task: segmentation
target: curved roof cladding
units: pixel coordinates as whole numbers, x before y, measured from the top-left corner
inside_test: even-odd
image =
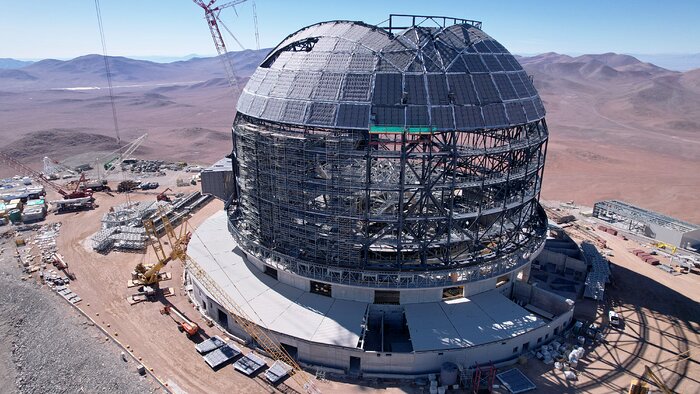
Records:
[[[508,127],[538,120],[545,116],[544,107],[531,81],[516,59],[500,44],[482,31],[469,24],[457,24],[445,28],[411,27],[396,36],[380,28],[359,22],[331,21],[309,26],[289,36],[272,51],[251,77],[239,99],[237,108],[239,112],[253,117],[281,123],[347,129],[367,129],[371,126],[431,127],[435,130],[476,130]]]

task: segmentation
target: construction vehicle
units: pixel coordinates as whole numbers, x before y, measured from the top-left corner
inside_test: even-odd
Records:
[[[145,286],[151,286],[156,285],[161,281],[172,279],[171,273],[160,272],[169,262],[175,259],[179,259],[186,249],[190,239],[191,233],[187,231],[187,227],[186,223],[180,227],[180,234],[175,236],[174,232],[168,234],[171,251],[169,255],[166,255],[160,238],[154,222],[150,219],[146,219],[143,223],[148,238],[158,261],[154,264],[146,265],[141,262],[139,262],[132,273],[132,278],[128,283],[128,287]],[[161,210],[160,217],[163,222],[167,220],[167,217]]]
[[[0,152],[0,162],[4,163],[17,170],[22,172],[23,174],[31,177],[43,185],[56,191],[66,199],[73,199],[78,198],[91,197],[92,193],[89,191],[79,191],[77,186],[81,183],[86,181],[86,179],[83,175],[73,191],[67,191],[61,186],[51,181],[43,174],[28,167],[9,156],[4,153]]]
[[[645,365],[644,368],[644,372],[640,378],[632,380],[627,394],[647,394],[650,390],[649,385],[644,379],[650,378],[659,389],[665,394],[673,394],[673,391],[667,387],[667,386],[649,367]]]
[[[172,225],[167,216],[161,216],[165,232],[173,247],[172,258],[176,257],[182,261],[185,271],[208,289],[213,298],[217,300],[221,306],[235,322],[239,326],[253,339],[254,343],[264,350],[274,361],[280,361],[291,367],[290,377],[308,393],[320,393],[313,382],[313,378],[306,374],[301,367],[280,343],[277,339],[267,334],[267,328],[258,326],[243,308],[233,300],[229,296],[211,276],[195,261],[188,255],[185,248],[181,247]],[[187,222],[181,226],[186,227]]]
[[[168,187],[157,195],[156,197],[156,201],[160,201],[171,202],[171,198],[166,194],[168,191],[172,191],[172,189]]]
[[[159,312],[164,315],[168,315],[178,324],[178,328],[181,332],[185,332],[188,337],[190,338],[197,334],[199,330],[199,326],[194,322],[188,319],[188,318],[172,305],[164,306]]]
[[[659,249],[663,249],[670,252],[671,254],[675,254],[677,249],[677,247],[673,245],[664,242],[658,241],[653,245]]]

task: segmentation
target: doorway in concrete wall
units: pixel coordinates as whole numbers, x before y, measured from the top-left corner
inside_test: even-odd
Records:
[[[349,376],[350,375],[354,375],[359,376],[361,373],[361,358],[357,357],[350,356]]]
[[[284,349],[294,360],[298,360],[298,348],[284,343],[280,343],[281,345]]]
[[[228,318],[227,314],[223,311],[219,309],[218,310],[218,319],[217,319],[220,325],[225,328],[228,329]]]

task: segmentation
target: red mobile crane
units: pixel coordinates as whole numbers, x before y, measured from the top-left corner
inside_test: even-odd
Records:
[[[11,157],[1,152],[0,153],[0,162],[4,163],[17,170],[35,179],[43,185],[56,191],[65,199],[73,199],[88,198],[93,199],[91,189],[79,190],[80,185],[86,182],[85,174],[82,174],[80,179],[77,183],[75,189],[71,191],[67,191],[62,187],[46,178],[44,174],[34,170]]]

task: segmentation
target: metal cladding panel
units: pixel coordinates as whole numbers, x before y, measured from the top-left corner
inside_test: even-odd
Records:
[[[431,125],[439,128],[440,129],[450,130],[455,128],[455,125],[452,107],[450,106],[431,106]]]
[[[402,80],[402,75],[398,73],[394,73],[386,74],[382,73],[380,74],[376,74],[375,81],[373,103],[383,105],[391,105],[400,104],[403,91]]]
[[[486,54],[482,54],[481,57],[487,68],[490,72],[497,72],[504,71],[503,67],[498,60],[495,55]]]
[[[450,92],[454,93],[454,103],[460,105],[475,104],[479,103],[479,99],[476,93],[471,77],[467,74],[448,74],[447,76],[450,88]]]
[[[492,74],[493,79],[495,82],[498,89],[503,100],[511,100],[519,98],[515,90],[510,81],[509,77],[504,73],[499,73],[497,74]]]
[[[471,76],[474,83],[475,88],[481,103],[485,104],[496,103],[501,101],[501,99],[494,83],[489,74],[476,74]]]
[[[293,82],[289,97],[299,99],[310,99],[313,91],[321,77],[321,73],[297,73]]]
[[[430,120],[427,106],[408,106],[406,112],[406,126],[426,126],[430,124]]]
[[[352,72],[369,72],[374,71],[375,66],[377,62],[378,57],[376,55],[369,53],[353,53],[351,57],[348,69]]]
[[[525,86],[525,84],[520,77],[519,73],[509,73],[508,76],[515,91],[519,98],[527,98],[531,97],[531,96],[528,90]]]
[[[492,125],[496,127],[502,127],[509,124],[503,104],[490,104],[483,107],[483,111],[484,119],[486,125]]]
[[[289,94],[295,75],[293,72],[285,71],[281,71],[278,76],[276,84],[274,85],[268,95],[275,97],[286,98]]]
[[[327,126],[331,126],[335,124],[336,105],[327,103],[319,102],[312,102],[310,108],[308,116],[307,123],[312,125]]]
[[[471,73],[478,73],[487,72],[488,70],[486,66],[482,60],[481,56],[477,54],[463,54],[462,57],[466,65],[467,70]]]
[[[395,36],[382,29],[356,22],[332,21],[307,27],[291,35],[272,51],[250,78],[240,97],[237,108],[240,113],[273,121],[293,124],[343,128],[364,128],[373,125],[429,125],[438,130],[447,130],[455,127],[467,129],[504,127],[543,118],[545,111],[534,86],[516,59],[500,44],[482,31],[468,24],[439,27],[412,27]]]
[[[341,104],[339,107],[336,126],[346,128],[368,128],[369,124],[369,115],[370,105]]]
[[[254,96],[248,93],[244,90],[241,94],[238,101],[237,106],[237,111],[244,113],[249,113],[249,110],[253,100]]]
[[[284,106],[284,100],[274,99],[268,99],[265,108],[261,117],[268,120],[276,121],[280,120],[282,110]]]
[[[526,115],[520,102],[510,102],[505,104],[507,116],[510,124],[522,124],[527,123]]]
[[[401,106],[373,106],[372,111],[375,115],[375,124],[379,125],[394,126],[404,126],[406,122],[405,121],[405,107]]]
[[[346,101],[364,102],[369,100],[369,95],[371,91],[371,82],[372,74],[347,74],[343,82],[343,86],[341,90],[341,100]]]
[[[352,54],[350,53],[334,53],[329,59],[328,63],[325,70],[331,71],[342,72],[347,72]]]
[[[534,102],[531,100],[525,100],[527,101],[522,101],[523,108],[528,122],[534,121],[540,118],[539,117]]]
[[[306,106],[306,102],[300,101],[287,101],[282,111],[281,117],[281,121],[288,123],[298,124],[302,122],[305,118]]]
[[[407,94],[407,104],[427,104],[427,97],[425,87],[425,82],[423,74],[416,75],[412,74],[406,74],[405,77],[405,90],[404,90]]]
[[[533,99],[533,102],[534,104],[538,114],[541,118],[545,116],[546,112],[543,104],[540,98],[538,97],[537,97]]]
[[[339,94],[341,84],[344,74],[336,73],[323,73],[313,92],[312,97],[315,100],[335,101]]]
[[[446,74],[428,74],[427,77],[428,86],[430,101],[431,105],[444,105],[449,104],[449,99],[447,85]]]
[[[483,115],[482,117],[481,107],[473,106],[455,106],[454,109],[456,128],[459,130],[466,130],[479,129],[485,126]]]

